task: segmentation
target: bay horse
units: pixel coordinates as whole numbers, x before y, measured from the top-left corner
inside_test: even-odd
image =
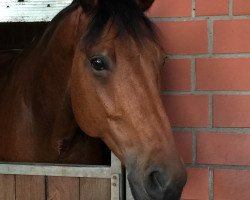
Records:
[[[180,198],[182,189],[186,180],[186,174],[183,163],[176,149],[169,122],[160,97],[160,68],[164,62],[163,52],[153,25],[143,13],[152,6],[153,0],[74,0],[71,4],[57,15],[52,21],[41,38],[27,50],[2,53],[0,67],[0,161],[7,161],[96,164],[104,162],[102,141],[115,153],[128,170],[128,178],[135,200],[176,200]]]

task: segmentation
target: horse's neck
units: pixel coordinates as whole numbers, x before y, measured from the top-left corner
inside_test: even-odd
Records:
[[[28,87],[29,103],[32,104],[32,109],[34,117],[41,124],[48,129],[59,129],[53,126],[59,122],[68,120],[72,125],[73,115],[70,108],[70,100],[69,96],[71,67],[74,54],[74,49],[76,33],[76,25],[78,18],[75,14],[72,14],[62,19],[49,27],[41,39],[28,56],[23,61],[21,65],[32,66],[24,73],[30,77],[26,81],[26,90]]]
[[[12,68],[10,76],[4,83],[4,87],[0,88],[0,114],[2,117],[0,123],[1,136],[0,158],[2,157],[1,152],[9,153],[14,160],[19,160],[18,155],[28,154],[19,159],[25,161],[36,160],[34,161],[53,160],[63,149],[63,141],[68,140],[72,137],[77,127],[73,115],[70,105],[69,88],[72,61],[74,52],[75,26],[79,16],[71,14],[55,25],[51,26],[38,43],[30,52],[25,54]],[[9,145],[16,146],[18,153],[11,152]],[[38,157],[37,155],[46,154],[46,158]],[[43,151],[48,149],[48,153]],[[12,143],[6,144],[11,141]],[[31,153],[32,151],[37,153]],[[39,158],[34,158],[36,156]]]

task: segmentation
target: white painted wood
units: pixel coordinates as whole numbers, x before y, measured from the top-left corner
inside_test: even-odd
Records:
[[[116,157],[114,153],[111,153],[111,200],[124,200],[123,193],[124,195],[124,191],[123,181],[124,177],[122,164],[121,164],[120,160]]]
[[[116,156],[115,154],[111,152],[111,173],[114,174],[122,174],[122,165],[120,161]]]
[[[1,163],[0,166],[0,174],[24,175],[31,175],[52,176],[58,176],[77,177],[81,177],[102,178],[111,178],[111,170],[109,166],[90,166],[84,165],[86,166],[76,165],[77,166],[71,165],[51,165],[29,164],[9,164]]]
[[[23,2],[18,2],[21,0],[0,0],[0,22],[34,22],[45,21],[49,21],[60,11],[67,6],[73,1],[71,0],[23,0]]]
[[[35,175],[56,176],[60,176],[81,177],[104,178],[111,178],[112,175],[117,176],[121,176],[122,174],[122,167],[120,162],[118,158],[112,153],[112,155],[111,166],[86,165],[70,165],[66,164],[62,165],[56,164],[51,164],[17,163],[1,163],[0,161],[0,174],[9,174],[30,175]]]
[[[112,174],[111,181],[111,200],[122,200],[121,197],[122,199],[121,192],[123,192],[119,189],[121,189],[120,183],[121,185],[120,174]]]

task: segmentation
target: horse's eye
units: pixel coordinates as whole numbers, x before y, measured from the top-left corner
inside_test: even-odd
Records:
[[[90,59],[90,63],[92,68],[97,71],[101,71],[108,70],[108,66],[104,58],[100,57],[95,57]]]

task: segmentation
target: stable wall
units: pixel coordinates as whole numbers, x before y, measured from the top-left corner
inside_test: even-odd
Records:
[[[162,32],[162,41],[168,58],[162,72],[162,80],[163,100],[174,131],[177,145],[188,168],[188,180],[182,198],[191,200],[250,200],[250,194],[250,76],[250,0],[156,0],[154,6],[148,13]]]

